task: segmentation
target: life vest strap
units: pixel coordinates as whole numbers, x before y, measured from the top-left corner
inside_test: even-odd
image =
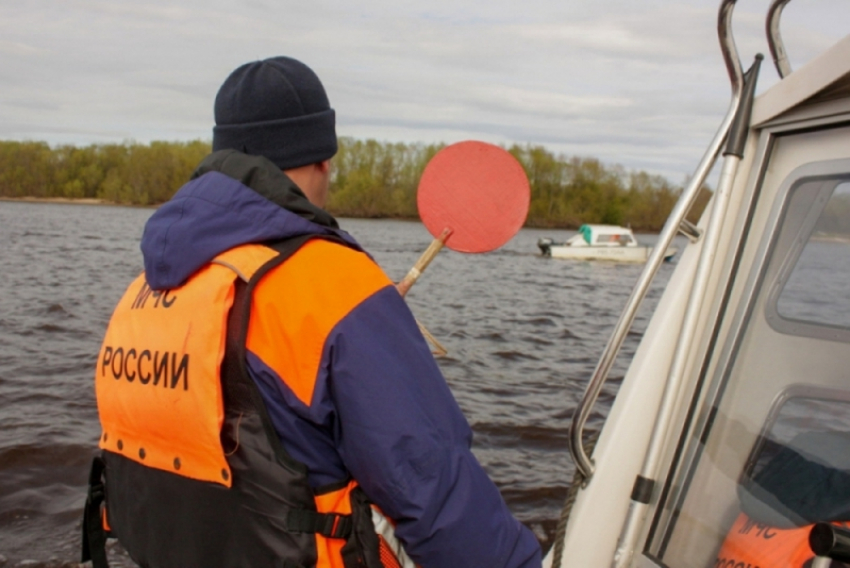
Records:
[[[88,491],[84,511],[84,517],[82,527],[82,555],[81,562],[92,561],[93,568],[108,568],[108,563],[105,548],[106,541],[109,535],[103,525],[102,508],[105,498],[105,488],[103,480],[103,473],[105,469],[105,463],[101,457],[94,457],[90,471]]]
[[[293,509],[288,512],[287,519],[287,527],[290,531],[304,533],[315,533],[327,538],[346,539],[351,535],[353,528],[353,520],[351,515],[328,513],[321,513],[304,509]]]

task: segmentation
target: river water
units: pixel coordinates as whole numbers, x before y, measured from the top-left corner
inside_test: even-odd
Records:
[[[94,362],[110,315],[125,287],[143,268],[138,242],[151,209],[71,204],[0,202],[0,450],[0,566],[72,566],[78,560],[81,511],[88,469],[100,433],[93,389]],[[550,546],[558,514],[574,470],[567,449],[569,419],[642,266],[636,265],[566,261],[540,257],[535,242],[542,236],[566,239],[571,232],[524,229],[501,250],[479,256],[442,251],[407,297],[415,316],[450,352],[438,362],[475,433],[473,450],[501,490],[513,513],[536,533],[545,551]],[[425,228],[418,222],[344,219],[339,222],[371,253],[392,279],[400,280],[431,240]],[[674,265],[663,265],[587,427],[597,430],[611,405],[622,375]],[[650,244],[655,237],[640,235],[638,240]]]

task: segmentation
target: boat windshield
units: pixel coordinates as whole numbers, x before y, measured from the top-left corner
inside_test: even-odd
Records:
[[[596,239],[595,244],[612,244],[627,245],[633,242],[633,239],[631,235],[627,233],[609,233],[605,234],[599,234]]]
[[[582,225],[579,229],[579,233],[587,244],[594,245],[628,245],[635,242],[630,230],[614,226],[600,225],[595,226],[587,225]]]

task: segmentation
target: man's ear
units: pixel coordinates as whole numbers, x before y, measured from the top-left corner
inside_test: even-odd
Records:
[[[323,174],[329,172],[330,166],[330,160],[325,160],[317,163],[317,167],[320,169]]]

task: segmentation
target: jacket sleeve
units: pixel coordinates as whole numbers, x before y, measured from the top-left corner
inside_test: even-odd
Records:
[[[332,438],[345,465],[367,494],[396,524],[396,532],[412,559],[424,568],[480,567],[485,568],[529,568],[541,566],[541,551],[534,535],[511,515],[502,497],[470,450],[472,433],[402,297],[391,286],[379,290],[356,307],[337,324],[325,344],[322,374],[336,417]]]

